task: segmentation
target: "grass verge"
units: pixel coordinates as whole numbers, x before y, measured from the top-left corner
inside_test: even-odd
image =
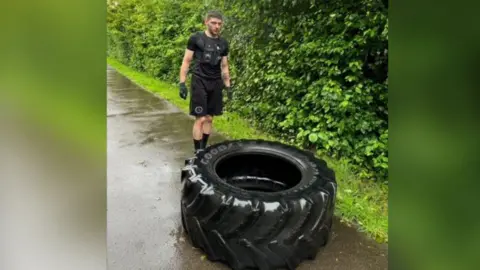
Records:
[[[342,160],[336,160],[323,156],[318,157],[326,160],[331,168],[335,171],[337,179],[338,185],[337,203],[335,215],[339,217],[342,222],[355,227],[380,243],[388,243],[388,186],[375,182],[359,180],[350,170],[347,162]],[[169,83],[160,81],[143,73],[137,71],[127,66],[112,58],[107,58],[108,64],[140,86],[147,90],[155,93],[176,106],[186,113],[188,112],[188,100],[181,99],[178,94],[178,87]],[[268,134],[256,130],[249,125],[247,120],[242,119],[239,115],[234,112],[226,112],[223,116],[216,118],[214,126],[216,131],[232,139],[262,139],[285,142]]]

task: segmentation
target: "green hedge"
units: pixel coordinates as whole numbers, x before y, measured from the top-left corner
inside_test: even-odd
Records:
[[[386,1],[370,0],[347,1],[315,0],[280,1],[268,0],[195,0],[186,2],[175,0],[123,0],[116,3],[108,0],[108,54],[129,66],[165,81],[178,82],[179,71],[189,34],[204,29],[202,20],[206,10],[217,9],[223,12],[226,18],[223,35],[229,40],[231,51],[230,57],[232,80],[235,87],[235,102],[228,108],[251,120],[257,127],[274,135],[290,141],[301,147],[318,151],[336,158],[348,158],[361,178],[370,178],[384,181],[388,180],[388,53],[388,22]]]

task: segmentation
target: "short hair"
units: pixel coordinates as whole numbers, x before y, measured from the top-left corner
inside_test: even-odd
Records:
[[[206,15],[205,20],[207,20],[211,18],[216,18],[223,21],[223,17],[221,13],[217,11],[209,11]]]

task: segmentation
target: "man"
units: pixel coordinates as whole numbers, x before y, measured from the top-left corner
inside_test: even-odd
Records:
[[[229,51],[229,44],[224,38],[220,37],[220,32],[223,22],[223,18],[221,14],[217,12],[209,12],[204,21],[206,27],[206,31],[198,32],[190,36],[184,56],[180,72],[180,97],[186,100],[188,93],[185,83],[190,64],[194,60],[191,82],[190,114],[196,117],[193,127],[193,139],[195,152],[205,148],[212,129],[213,117],[223,114],[223,97],[222,90],[226,87],[229,101],[231,98],[231,89],[228,62],[227,58]]]

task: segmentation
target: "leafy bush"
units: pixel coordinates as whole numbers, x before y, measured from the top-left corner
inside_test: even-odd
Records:
[[[195,0],[186,2],[174,0],[124,0],[117,3],[108,0],[108,54],[127,65],[163,80],[177,82],[180,67],[188,37],[194,32],[204,30],[202,19],[207,10],[220,9],[226,17],[223,35],[229,40],[231,51],[230,58],[232,78],[235,89],[235,102],[229,106],[260,128],[302,147],[335,157],[348,159],[362,178],[388,179],[388,21],[386,1],[368,0],[299,0],[295,1],[249,0]]]

